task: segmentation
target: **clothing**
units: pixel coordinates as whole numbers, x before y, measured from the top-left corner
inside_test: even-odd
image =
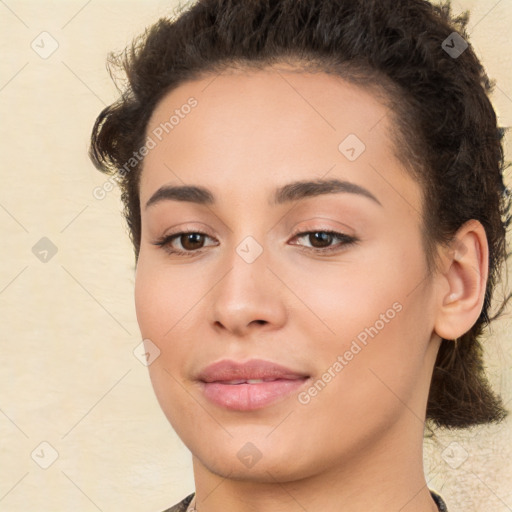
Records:
[[[430,491],[430,492],[439,510],[439,512],[447,512],[447,507],[444,501],[439,494],[431,490]]]
[[[172,507],[167,509],[162,512],[186,512],[186,510],[193,498],[195,493],[192,493],[185,498],[179,503]],[[447,507],[441,496],[434,492],[435,491],[429,490],[440,512],[447,512]]]
[[[185,498],[180,502],[172,507],[167,509],[162,512],[185,512],[193,498],[195,494],[196,493],[192,493]]]

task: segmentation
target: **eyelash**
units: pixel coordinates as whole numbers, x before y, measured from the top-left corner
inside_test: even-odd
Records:
[[[342,241],[338,246],[322,248],[308,247],[300,246],[304,250],[319,254],[329,254],[335,252],[340,252],[346,247],[356,244],[359,240],[352,236],[329,230],[315,230],[309,231],[296,232],[292,235],[292,239],[299,238],[309,235],[319,233],[330,235]],[[204,252],[204,248],[187,251],[171,248],[172,241],[181,237],[181,236],[193,234],[205,236],[211,238],[207,233],[197,230],[192,231],[186,231],[164,236],[156,240],[153,245],[158,246],[164,250],[169,254],[174,254],[183,257],[189,257]]]

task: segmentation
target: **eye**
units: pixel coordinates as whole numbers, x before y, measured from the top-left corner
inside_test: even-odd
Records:
[[[200,250],[204,248],[204,244],[205,238],[211,238],[206,233],[198,231],[188,231],[186,232],[181,232],[165,236],[153,242],[153,244],[162,248],[170,254],[177,254],[187,256],[200,252]],[[176,242],[180,242],[181,248],[175,248]],[[214,246],[218,244],[210,244]]]
[[[347,246],[357,243],[357,238],[342,233],[326,230],[297,232],[291,240],[305,238],[310,242],[311,246],[293,243],[292,245],[298,245],[307,250],[319,253],[324,253],[338,252],[342,250]],[[164,236],[152,243],[162,248],[169,254],[175,254],[181,256],[192,256],[201,252],[205,247],[205,239],[214,239],[202,231],[186,231]],[[339,242],[335,245],[331,245],[337,240]],[[212,243],[213,247],[219,243]],[[178,243],[181,247],[175,247]]]
[[[357,238],[342,233],[326,230],[321,231],[314,231],[302,232],[295,234],[293,240],[304,238],[311,243],[311,246],[302,246],[306,249],[316,252],[325,253],[343,250],[344,247],[357,243]],[[340,241],[335,246],[331,244],[336,240]]]

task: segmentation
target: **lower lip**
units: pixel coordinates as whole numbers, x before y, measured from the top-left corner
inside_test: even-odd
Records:
[[[307,378],[293,380],[285,379],[250,384],[246,383],[238,384],[224,384],[220,382],[202,383],[204,395],[209,400],[215,404],[230,410],[249,411],[265,407],[284,397],[289,395],[302,387]]]

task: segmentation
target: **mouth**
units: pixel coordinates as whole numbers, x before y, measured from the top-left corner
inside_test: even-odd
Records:
[[[309,380],[310,376],[304,373],[293,370],[269,361],[253,359],[243,363],[227,360],[220,361],[209,366],[202,370],[198,377],[204,397],[216,405],[229,410],[248,411],[264,408],[287,397],[294,392],[298,391]]]

